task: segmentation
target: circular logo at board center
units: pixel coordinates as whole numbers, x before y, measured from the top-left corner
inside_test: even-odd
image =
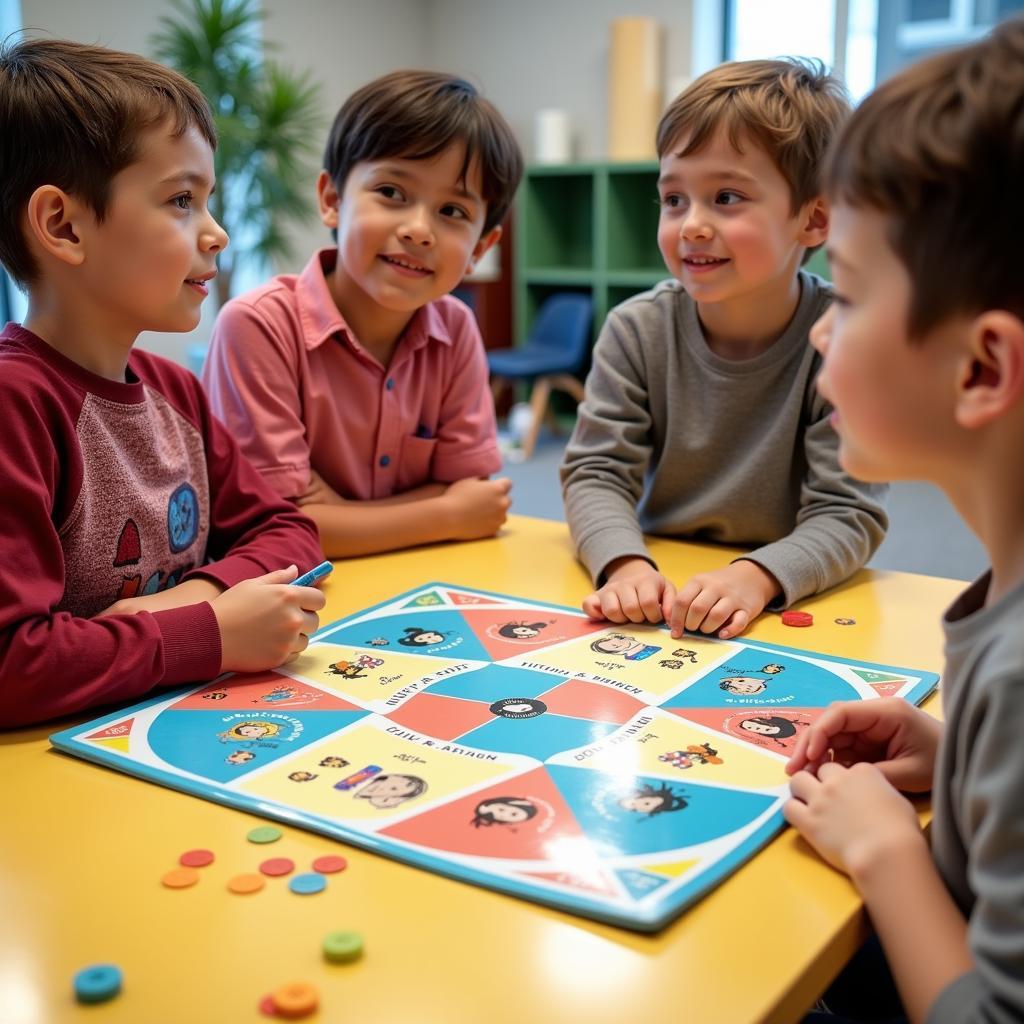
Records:
[[[547,706],[542,701],[526,698],[513,697],[500,699],[489,706],[490,713],[508,719],[522,719],[536,717],[547,711]]]

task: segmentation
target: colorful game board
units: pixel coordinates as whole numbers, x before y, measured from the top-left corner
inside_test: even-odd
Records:
[[[57,748],[177,789],[311,829],[450,876],[635,929],[655,931],[744,862],[780,830],[788,787],[783,765],[798,736],[832,701],[896,695],[918,703],[936,686],[935,674],[826,657],[792,648],[744,640],[720,641],[689,635],[676,642],[663,628],[596,624],[573,609],[435,583],[323,628],[303,656],[279,671],[222,678],[209,685],[170,693],[51,737]]]

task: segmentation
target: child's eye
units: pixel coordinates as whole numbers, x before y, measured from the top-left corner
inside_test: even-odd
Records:
[[[193,194],[190,192],[186,192],[175,196],[169,201],[181,210],[189,210],[193,201]]]
[[[459,206],[452,204],[447,204],[441,208],[441,212],[444,216],[459,219],[470,219],[467,211]]]
[[[716,198],[716,202],[721,205],[734,205],[742,201],[743,197],[738,193],[727,189],[726,191],[720,192]]]
[[[661,197],[658,201],[662,207],[670,209],[680,209],[683,205],[683,198],[677,194],[668,194],[668,195]]]
[[[402,198],[402,193],[397,187],[390,185],[381,185],[376,188],[376,192],[386,199],[397,200]]]

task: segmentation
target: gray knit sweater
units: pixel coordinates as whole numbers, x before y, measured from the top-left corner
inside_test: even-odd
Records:
[[[808,343],[808,331],[830,302],[828,287],[812,274],[800,273],[801,296],[797,310],[782,336],[767,351],[747,360],[725,360],[708,349],[694,303],[677,281],[667,281],[612,310],[596,345],[585,397],[561,470],[567,518],[580,558],[598,584],[609,561],[630,554],[651,559],[643,541],[643,532],[754,547],[747,556],[775,575],[784,591],[772,607],[781,607],[842,581],[864,564],[883,538],[888,522],[882,504],[886,488],[853,481],[837,464],[838,437],[829,422],[830,408],[813,387],[821,359]]]

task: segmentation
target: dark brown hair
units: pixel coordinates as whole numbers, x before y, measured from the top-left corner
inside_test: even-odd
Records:
[[[217,140],[212,115],[200,90],[181,75],[141,56],[58,39],[26,39],[0,46],[0,208],[0,260],[17,282],[28,286],[38,273],[20,226],[27,202],[38,187],[49,183],[86,202],[100,221],[105,216],[112,178],[138,158],[139,134],[167,120],[175,137],[194,125],[214,148]]]
[[[1019,16],[998,26],[990,35],[971,45],[929,57],[894,76],[864,100],[837,141],[826,163],[825,182],[828,195],[851,206],[874,208],[887,218],[889,243],[908,271],[912,287],[908,334],[918,339],[945,319],[957,314],[973,315],[988,309],[1005,309],[1024,317],[1024,290],[1020,254],[1024,229],[1024,22]]]
[[[461,142],[467,148],[461,174],[463,179],[475,160],[480,162],[483,196],[487,209],[483,233],[501,223],[513,199],[523,172],[523,157],[506,120],[469,82],[449,74],[409,70],[390,73],[363,86],[347,99],[334,119],[325,150],[323,166],[340,194],[354,164],[386,158],[429,159],[443,152],[451,144]]]
[[[835,133],[850,113],[847,92],[839,80],[827,73],[822,62],[795,58],[741,61],[723,64],[700,76],[672,102],[659,123],[657,134],[657,151],[660,158],[685,141],[680,157],[696,153],[720,130],[725,130],[733,147],[740,151],[745,137],[760,145],[776,164],[790,188],[792,209],[795,214],[803,204],[821,194],[820,175],[824,157]]]

